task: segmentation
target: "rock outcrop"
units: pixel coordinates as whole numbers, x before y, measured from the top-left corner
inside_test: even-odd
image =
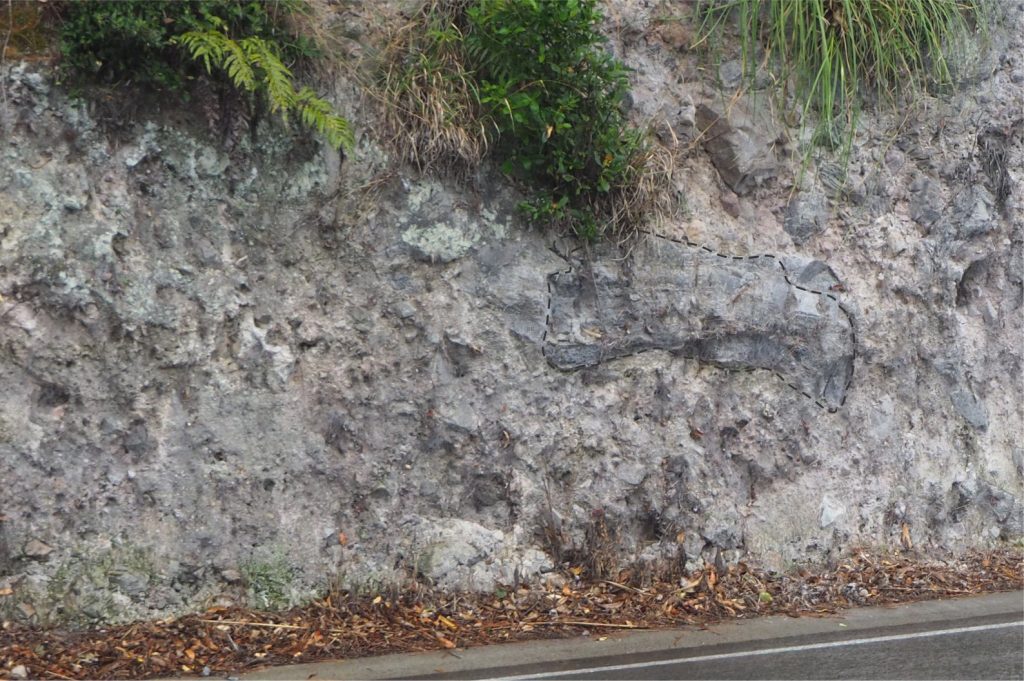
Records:
[[[4,64],[0,167],[0,608],[1,616],[39,622],[92,622],[162,615],[229,598],[279,602],[303,598],[330,580],[353,585],[418,577],[455,589],[532,579],[595,548],[656,567],[746,559],[781,569],[859,544],[897,544],[909,535],[917,546],[942,551],[1020,539],[1024,472],[1022,393],[1024,197],[1024,14],[1008,6],[1000,45],[959,93],[929,103],[905,125],[872,114],[856,138],[845,183],[837,166],[820,158],[800,189],[816,202],[792,207],[799,160],[785,149],[793,130],[774,131],[735,177],[695,142],[677,172],[689,216],[623,251],[588,247],[526,225],[514,208],[520,198],[500,177],[482,178],[476,190],[392,167],[368,131],[345,163],[315,145],[270,129],[228,151],[176,105],[138,102],[131,120],[106,105],[72,100],[37,66]],[[610,14],[623,22],[616,49],[634,70],[636,116],[680,111],[660,137],[685,145],[701,133],[702,106],[728,114],[695,67],[698,54],[643,39],[664,22],[641,2],[616,2]],[[353,110],[350,117],[372,132],[371,112]]]

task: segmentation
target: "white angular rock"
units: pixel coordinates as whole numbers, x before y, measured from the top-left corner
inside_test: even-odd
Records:
[[[841,517],[846,513],[844,506],[835,499],[829,495],[822,496],[819,515],[819,524],[822,529],[829,528]]]

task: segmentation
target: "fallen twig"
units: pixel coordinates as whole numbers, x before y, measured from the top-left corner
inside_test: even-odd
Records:
[[[573,626],[603,628],[634,629],[649,629],[650,627],[631,624],[606,623],[598,622],[574,621],[540,621],[527,623],[529,626]]]
[[[225,620],[199,619],[200,622],[219,625],[260,627],[276,629],[276,628],[297,630],[308,630],[312,628],[308,626],[294,625],[279,623],[248,622],[244,621]]]
[[[612,581],[608,580],[602,580],[601,584],[602,583],[610,585],[625,590],[644,595],[646,595],[646,591]]]

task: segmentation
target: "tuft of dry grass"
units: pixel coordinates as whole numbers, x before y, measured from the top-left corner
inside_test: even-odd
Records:
[[[421,171],[460,175],[479,166],[492,142],[492,129],[482,112],[476,82],[464,59],[462,47],[465,11],[471,0],[429,0],[420,6],[407,22],[390,32],[381,55],[381,69],[378,77],[370,88],[370,94],[380,105],[384,137],[400,160],[411,164]]]
[[[594,212],[605,217],[607,221],[606,234],[614,235],[620,242],[629,240],[646,230],[653,230],[680,216],[685,205],[676,187],[674,173],[679,161],[679,146],[666,147],[650,142],[635,152],[630,160],[629,170],[621,183],[608,194],[599,196],[595,201]]]
[[[51,56],[53,39],[52,30],[47,20],[48,9],[44,3],[35,1],[31,2],[10,0],[0,0],[0,60],[41,60]]]

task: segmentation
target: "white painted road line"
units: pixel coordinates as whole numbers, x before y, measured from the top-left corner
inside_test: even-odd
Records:
[[[788,653],[907,640],[1008,628],[1023,626],[1024,622],[1012,622],[893,635],[781,647],[739,652],[677,658],[647,662],[577,669],[564,671],[500,677],[490,677],[485,681],[525,681],[531,679],[571,676],[638,669],[680,664]]]

